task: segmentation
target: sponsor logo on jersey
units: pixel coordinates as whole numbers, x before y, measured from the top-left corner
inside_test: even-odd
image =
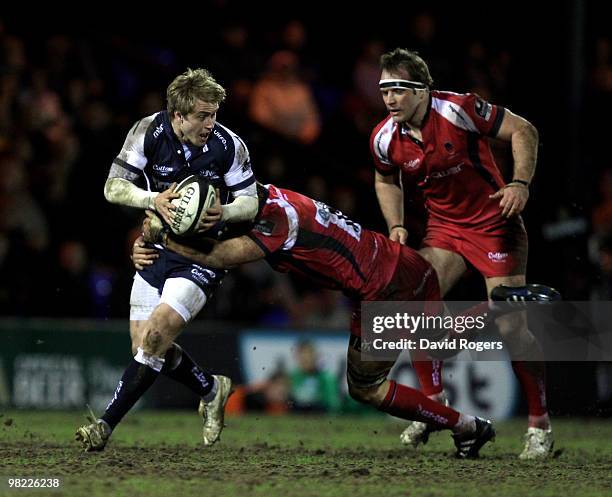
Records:
[[[164,130],[163,123],[156,127],[156,128],[153,133],[154,138],[156,138],[157,139],[163,131]]]
[[[218,180],[220,179],[218,174],[214,171],[209,169],[203,169],[205,170],[201,170],[197,173],[202,177],[203,177],[212,182],[213,181]]]
[[[419,165],[421,161],[420,157],[406,162],[405,161],[403,165],[408,169],[416,169]]]
[[[257,222],[253,228],[256,231],[261,233],[265,236],[271,236],[274,230],[275,223],[266,219],[262,219]]]
[[[248,176],[251,174],[251,170],[252,168],[250,160],[246,160],[242,165],[241,167],[243,176]]]
[[[223,145],[225,150],[227,150],[227,141],[220,132],[216,129],[214,129],[213,132],[214,135],[220,140]]]
[[[463,163],[460,164],[452,167],[446,170],[442,171],[437,171],[430,174],[429,177],[437,179],[445,177],[459,173],[462,169]]]
[[[163,176],[170,174],[174,171],[172,166],[163,165],[159,164],[154,164],[152,167],[153,170]]]
[[[477,115],[481,117],[486,121],[490,119],[492,112],[492,105],[481,98],[477,98],[475,104],[475,111]]]
[[[214,280],[216,275],[213,271],[204,268],[200,266],[194,265],[191,271],[193,278],[202,283],[209,284],[211,279]]]
[[[202,150],[203,153],[205,153],[209,151],[209,149],[208,144],[205,144]]]
[[[488,252],[488,257],[491,261],[496,262],[505,262],[509,254],[504,252]]]

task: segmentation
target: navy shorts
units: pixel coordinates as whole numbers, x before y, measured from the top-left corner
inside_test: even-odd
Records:
[[[172,251],[163,248],[159,252],[159,257],[153,264],[138,272],[143,279],[152,286],[158,289],[159,293],[161,294],[166,280],[170,278],[184,278],[190,280],[203,290],[208,299],[220,285],[224,277],[228,271],[224,269],[217,269],[197,264],[191,260]]]

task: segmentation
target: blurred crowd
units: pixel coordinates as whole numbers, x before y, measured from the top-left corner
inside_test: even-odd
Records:
[[[261,26],[254,18],[223,15],[224,2],[213,3],[205,43],[182,43],[178,36],[165,38],[94,29],[86,33],[48,27],[31,35],[18,21],[0,18],[0,314],[10,316],[85,317],[106,318],[127,317],[132,270],[128,256],[133,239],[138,235],[142,212],[107,204],[102,190],[111,163],[119,151],[129,127],[139,118],[163,109],[166,85],[187,67],[206,67],[229,92],[217,119],[246,140],[258,180],[294,189],[331,204],[369,228],[385,231],[373,191],[373,167],[368,147],[369,133],[386,114],[378,89],[380,54],[399,45],[416,50],[428,61],[437,88],[461,92],[475,92],[530,119],[539,128],[544,146],[527,216],[531,240],[530,268],[575,298],[612,297],[612,163],[602,146],[607,130],[598,124],[612,100],[612,38],[598,35],[587,39],[582,99],[574,117],[583,123],[581,139],[582,165],[559,164],[570,156],[562,125],[542,98],[554,99],[567,89],[543,87],[559,74],[569,80],[558,60],[543,70],[539,62],[526,63],[522,45],[496,40],[492,28],[487,33],[474,30],[458,38],[448,33],[440,12],[415,12],[404,21],[401,32],[344,31],[332,40],[333,30],[320,30],[317,21],[288,18]],[[234,269],[202,316],[238,319],[257,324],[280,326],[341,327],[347,322],[348,304],[338,293],[317,290],[271,271],[263,262]],[[565,256],[572,260],[562,275],[555,268],[541,269],[556,247],[566,247]],[[564,171],[582,171],[585,191],[574,200]],[[507,175],[512,159],[507,147],[493,143],[499,164]],[[526,75],[525,69],[545,71]],[[413,215],[420,215],[416,201]]]

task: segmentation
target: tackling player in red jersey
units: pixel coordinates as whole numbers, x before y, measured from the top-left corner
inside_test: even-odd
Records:
[[[410,180],[422,189],[429,215],[426,234],[419,252],[436,269],[442,295],[446,294],[466,271],[468,262],[484,276],[488,294],[497,286],[523,287],[526,283],[527,236],[520,214],[528,201],[530,183],[535,170],[538,140],[537,130],[528,121],[504,108],[491,104],[476,95],[431,90],[433,82],[426,64],[417,54],[404,49],[397,49],[382,56],[380,90],[390,115],[375,128],[371,136],[370,145],[376,169],[375,186],[380,206],[389,229],[390,239],[405,243],[408,233],[404,227],[403,192],[398,179]],[[527,396],[529,412],[529,426],[521,459],[539,459],[551,456],[553,440],[546,403],[544,364],[533,361],[512,361],[513,368]],[[445,401],[439,361],[424,361],[419,356],[414,365],[424,393],[437,400]],[[503,334],[517,333],[521,336],[525,359],[537,358],[537,346],[531,342],[524,313],[499,318],[497,324]],[[491,152],[487,136],[511,142],[514,161],[513,180],[505,184]],[[414,423],[401,435],[404,442],[415,446],[428,440],[428,427],[421,423]],[[513,357],[521,356],[520,351],[514,351]]]
[[[458,458],[477,457],[480,448],[496,434],[490,422],[477,417],[462,414],[429,398],[419,391],[386,378],[394,363],[390,361],[364,361],[361,356],[361,319],[358,302],[365,300],[410,301],[435,301],[440,299],[438,282],[432,266],[413,249],[394,242],[382,235],[365,229],[336,210],[323,203],[292,191],[269,185],[264,188],[260,187],[260,209],[253,228],[248,234],[216,243],[210,252],[206,253],[178,243],[176,238],[168,238],[155,214],[148,213],[149,219],[144,221],[145,240],[163,243],[166,247],[207,267],[227,268],[264,258],[278,271],[297,273],[326,288],[341,290],[355,301],[355,308],[351,320],[351,336],[347,359],[347,379],[351,396],[357,400],[374,406],[380,410],[397,417],[423,422],[437,430],[446,429],[452,430]],[[146,255],[135,244],[134,263],[146,262]]]

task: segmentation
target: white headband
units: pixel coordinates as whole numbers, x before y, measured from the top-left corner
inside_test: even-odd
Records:
[[[426,89],[428,88],[426,84],[419,82],[401,79],[381,79],[379,82],[379,86],[380,90],[385,89]]]

